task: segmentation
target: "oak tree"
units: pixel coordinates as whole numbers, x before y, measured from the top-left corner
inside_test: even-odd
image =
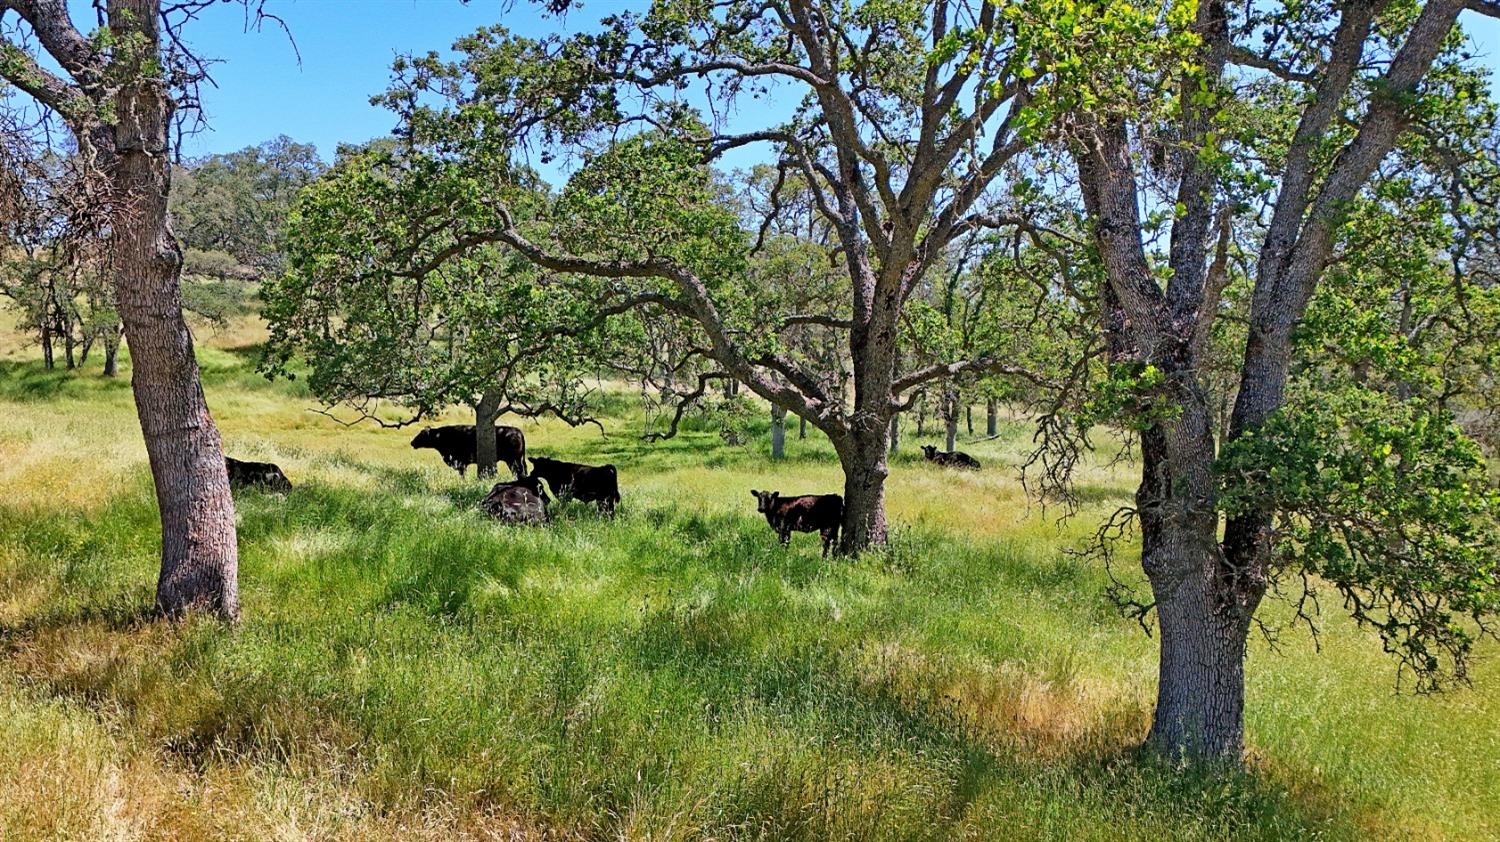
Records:
[[[1051,2],[1027,2],[1008,7],[978,0],[846,4],[821,0],[732,0],[716,3],[658,0],[641,13],[610,14],[597,29],[569,37],[523,38],[495,26],[458,41],[456,62],[432,54],[398,62],[396,83],[381,100],[399,115],[401,135],[450,157],[475,158],[532,151],[603,161],[649,126],[660,142],[623,153],[659,169],[626,172],[627,160],[601,166],[594,196],[617,210],[596,215],[593,240],[568,243],[558,227],[530,234],[497,203],[490,225],[471,227],[464,236],[476,242],[503,242],[546,270],[611,278],[695,323],[721,373],[827,433],[845,470],[843,549],[852,553],[887,540],[884,489],[889,422],[922,386],[967,372],[1010,370],[996,358],[957,359],[898,373],[900,318],[913,292],[956,239],[980,227],[1007,222],[985,212],[1007,166],[1037,141],[1038,126],[1027,104],[1062,78],[1040,49],[1056,26]],[[728,291],[744,290],[725,261],[708,261],[715,276],[651,238],[663,224],[701,241],[712,212],[694,221],[666,205],[692,167],[712,165],[731,151],[751,146],[762,149],[781,175],[798,177],[832,232],[845,287],[837,312],[758,314],[753,331],[734,323]],[[813,370],[788,353],[782,335],[810,319],[841,332],[850,366],[852,395],[830,392],[828,372]],[[777,100],[798,103],[789,113],[743,106],[774,91]],[[754,241],[743,233],[719,258]],[[1133,56],[1128,39],[1120,39],[1118,56]],[[649,196],[629,179],[651,179]],[[716,117],[740,109],[737,125]],[[1078,30],[1067,37],[1087,42],[1092,33]]]
[[[168,615],[198,608],[232,620],[239,614],[235,520],[220,437],[204,398],[190,332],[183,318],[180,284],[181,251],[168,222],[171,164],[168,129],[187,89],[202,78],[203,64],[184,50],[178,37],[182,24],[202,3],[163,4],[160,0],[106,0],[100,4],[105,23],[89,34],[76,27],[65,0],[0,0],[0,76],[68,127],[81,158],[100,172],[107,186],[109,248],[116,303],[132,354],[132,385],[156,490],[162,525],[162,556],[156,603]]]
[[[1494,130],[1488,91],[1465,63],[1464,40],[1455,25],[1462,10],[1496,11],[1484,2],[1329,2],[1240,6],[1209,0],[1171,5],[1150,23],[1166,48],[1154,73],[1109,74],[1071,103],[1061,145],[1076,165],[1076,189],[1106,281],[1098,291],[1100,326],[1112,377],[1093,405],[1102,414],[1139,431],[1143,476],[1130,517],[1139,529],[1143,568],[1160,636],[1159,687],[1148,745],[1170,756],[1236,763],[1243,749],[1245,648],[1263,597],[1287,584],[1327,582],[1427,689],[1462,674],[1474,636],[1490,631],[1500,603],[1497,575],[1497,498],[1478,452],[1454,424],[1442,364],[1417,365],[1426,332],[1480,344],[1461,308],[1435,306],[1434,289],[1461,300],[1477,285],[1471,256],[1442,248],[1475,217],[1475,176],[1494,170],[1479,139]],[[1391,249],[1406,229],[1428,238]],[[1241,329],[1222,330],[1240,304]],[[1215,422],[1220,405],[1232,406],[1224,427]],[[1082,17],[1111,13],[1079,6]]]
[[[303,191],[290,214],[285,273],[263,283],[264,315],[272,331],[261,367],[270,376],[295,376],[304,365],[309,390],[326,404],[353,407],[358,418],[396,427],[412,424],[456,403],[474,407],[477,467],[481,477],[496,472],[496,419],[505,413],[529,417],[551,414],[575,425],[587,421],[591,395],[584,376],[597,368],[597,337],[578,326],[600,318],[589,306],[590,289],[558,283],[501,245],[471,246],[455,236],[467,216],[488,211],[471,206],[475,197],[494,196],[484,188],[497,187],[514,208],[542,200],[533,179],[521,171],[497,178],[486,162],[454,163],[416,152],[400,143],[376,143],[360,151],[346,149],[331,171]],[[379,411],[384,401],[404,409],[397,417]]]

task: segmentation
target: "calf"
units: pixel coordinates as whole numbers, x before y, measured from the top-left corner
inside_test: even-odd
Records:
[[[413,449],[436,449],[447,465],[465,476],[468,464],[477,464],[474,425],[447,425],[425,428],[414,437],[411,443]],[[496,425],[496,448],[497,460],[509,466],[516,478],[524,478],[527,474],[525,460],[526,446],[523,431],[514,427]]]
[[[789,542],[791,532],[820,532],[823,542],[823,557],[827,556],[836,543],[841,526],[843,511],[843,500],[838,494],[785,496],[773,491],[760,491],[752,489],[750,493],[757,499],[759,512],[764,514],[769,525],[778,533],[781,543],[786,546]]]
[[[965,453],[958,451],[941,452],[936,450],[935,446],[925,444],[921,449],[926,459],[940,466],[971,470],[977,470],[981,467],[977,459]]]
[[[507,523],[545,523],[548,519],[547,507],[549,499],[538,477],[532,476],[505,483],[496,483],[479,507],[492,517]]]
[[[534,476],[545,479],[548,485],[559,499],[569,497],[584,502],[595,502],[601,512],[612,514],[621,497],[618,488],[617,470],[612,464],[597,467],[561,461],[543,457],[535,457],[530,459]]]
[[[231,488],[257,487],[280,493],[290,492],[292,488],[290,481],[279,467],[273,463],[246,461],[239,460],[226,456],[225,461],[228,477]]]

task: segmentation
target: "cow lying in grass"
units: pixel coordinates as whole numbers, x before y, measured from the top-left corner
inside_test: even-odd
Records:
[[[792,532],[820,532],[823,543],[823,556],[827,557],[836,544],[842,521],[843,503],[841,496],[836,494],[816,495],[784,496],[774,491],[760,491],[752,489],[750,494],[758,500],[757,510],[765,516],[769,525],[775,530],[784,546],[788,544]]]
[[[570,498],[585,502],[595,502],[601,512],[612,514],[621,499],[618,487],[617,471],[614,465],[591,466],[534,456],[531,461],[534,476],[545,480],[555,496],[560,499]]]
[[[965,453],[958,451],[941,452],[931,445],[924,445],[921,449],[926,459],[940,466],[971,470],[978,470],[981,466],[977,459]]]
[[[425,428],[414,437],[411,443],[413,449],[436,449],[448,466],[456,470],[463,476],[468,465],[477,463],[474,425],[448,425]],[[497,462],[507,464],[516,478],[524,478],[527,474],[525,458],[526,450],[524,435],[519,428],[496,425],[496,450]]]
[[[292,485],[279,466],[272,463],[237,460],[226,456],[225,460],[228,477],[231,488],[258,487],[270,491],[283,493],[291,491]]]
[[[495,484],[489,493],[480,504],[480,508],[492,517],[507,523],[545,523],[549,517],[547,507],[550,500],[537,476],[532,476],[509,482]]]

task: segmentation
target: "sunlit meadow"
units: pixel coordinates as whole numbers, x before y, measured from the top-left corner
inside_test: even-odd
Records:
[[[1030,434],[1023,420],[1007,420],[998,439],[961,435],[962,447],[986,463],[980,474],[940,472],[917,459],[918,436],[909,422],[888,483],[893,546],[854,560],[820,560],[817,536],[799,534],[785,551],[755,512],[750,487],[805,493],[839,490],[839,469],[826,442],[789,433],[788,460],[772,463],[764,426],[736,447],[701,423],[674,441],[643,443],[639,403],[625,390],[613,395],[604,428],[523,423],[532,452],[619,467],[625,504],[615,520],[567,505],[548,528],[501,527],[474,511],[486,485],[443,468],[434,453],[409,448],[410,432],[341,424],[321,414],[297,382],[268,383],[253,371],[258,327],[198,328],[206,391],[232,456],[278,462],[298,487],[289,495],[239,495],[243,624],[162,624],[149,619],[158,539],[153,496],[126,378],[48,371],[9,334],[0,351],[0,839],[268,838],[845,839],[1453,839],[1500,838],[1500,647],[1485,645],[1472,687],[1435,698],[1397,694],[1394,667],[1371,637],[1337,618],[1337,598],[1327,593],[1320,652],[1305,631],[1285,630],[1275,653],[1259,640],[1249,661],[1247,773],[1229,777],[1184,776],[1133,754],[1150,718],[1155,642],[1108,603],[1104,571],[1068,552],[1130,495],[1132,469],[1099,456],[1081,476],[1082,509],[1071,520],[1027,501],[1017,476]]]

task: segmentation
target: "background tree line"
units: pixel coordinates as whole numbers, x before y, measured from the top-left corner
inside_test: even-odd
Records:
[[[85,365],[93,348],[102,346],[105,375],[115,375],[115,355],[121,341],[121,323],[113,305],[105,243],[105,226],[93,215],[101,200],[88,181],[87,163],[70,147],[29,142],[24,132],[8,134],[0,192],[6,196],[4,251],[0,258],[0,293],[33,334],[48,369],[59,361],[69,369]],[[236,152],[183,160],[174,166],[170,211],[175,232],[183,246],[183,297],[186,310],[212,322],[258,310],[258,281],[279,272],[284,258],[287,216],[298,193],[327,169],[314,148],[283,136]]]

